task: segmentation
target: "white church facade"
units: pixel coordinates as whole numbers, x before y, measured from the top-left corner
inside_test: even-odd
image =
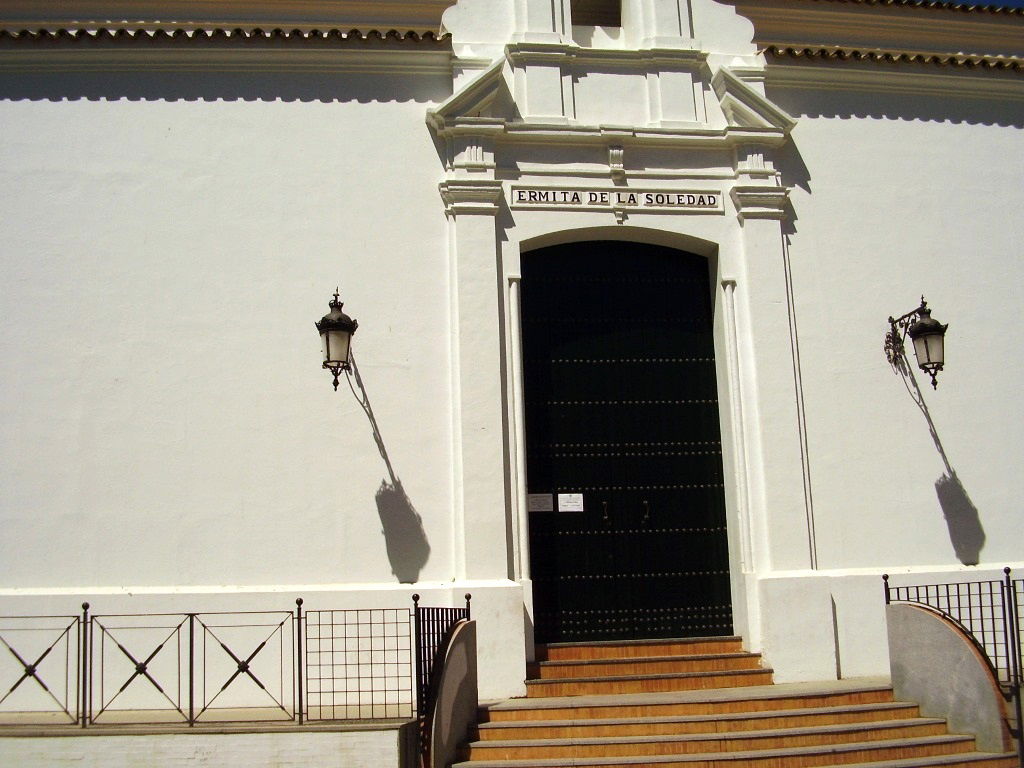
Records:
[[[1003,567],[1024,568],[1021,382],[1024,370],[1014,330],[1024,234],[1024,14],[940,3],[833,0],[442,0],[310,3],[89,0],[72,16],[58,3],[13,0],[0,9],[0,298],[4,319],[0,389],[0,615],[68,614],[85,602],[108,614],[279,610],[301,596],[310,609],[406,607],[415,592],[432,605],[459,605],[469,591],[478,628],[481,699],[521,696],[534,642],[738,634],[782,682],[888,675],[882,573],[898,584],[1001,578]],[[908,367],[890,366],[884,347],[890,319],[916,310],[923,299],[948,331],[936,389],[905,341]],[[335,391],[320,365],[315,328],[335,288],[358,328],[352,339],[354,370]]]

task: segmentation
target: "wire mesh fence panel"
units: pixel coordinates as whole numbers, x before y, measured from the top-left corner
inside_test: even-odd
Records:
[[[306,715],[309,720],[339,720],[409,718],[414,714],[413,683],[413,644],[409,609],[351,609],[306,611],[304,622],[306,682]]]
[[[1021,613],[1024,608],[1024,579],[1009,581],[1009,591],[1012,601],[1011,612],[1013,620],[1012,624],[1015,640],[1016,659],[1015,678],[1014,682],[1018,688],[1024,683],[1024,668],[1024,649],[1024,623]]]
[[[81,714],[80,664],[81,660],[81,624],[78,616],[0,616],[0,724],[73,724],[79,721]]]

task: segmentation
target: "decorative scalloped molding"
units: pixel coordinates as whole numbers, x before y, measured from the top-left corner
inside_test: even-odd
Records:
[[[143,22],[174,25],[178,22],[189,22],[214,28],[293,27],[396,29],[438,32],[442,14],[453,0],[77,0],[73,3],[59,0],[3,0],[0,10],[0,26],[10,29],[64,28],[84,25],[116,27],[121,24]]]
[[[816,0],[733,0],[738,12],[750,19],[755,27],[754,40],[758,45],[801,48],[835,47],[862,50],[882,50],[902,54],[959,54],[1024,56],[1024,14],[924,13],[908,4],[898,7],[857,1],[843,2]]]
[[[765,50],[766,55],[778,58],[813,59],[842,63],[903,64],[933,65],[966,69],[977,69],[983,71],[1010,71],[1018,73],[1024,71],[1024,58],[1008,56],[991,56],[951,54],[920,52],[911,53],[887,50],[867,50],[833,47],[800,47],[769,45]]]
[[[868,5],[907,7],[929,10],[954,11],[964,13],[984,13],[995,14],[1024,15],[1024,9],[1020,8],[1000,7],[964,2],[960,0],[818,0],[825,2],[841,2]]]

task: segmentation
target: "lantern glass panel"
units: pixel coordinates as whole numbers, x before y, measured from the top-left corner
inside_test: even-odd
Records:
[[[939,365],[944,364],[944,334],[934,334],[936,335],[926,337],[926,343],[928,351],[929,362]]]
[[[325,362],[332,364],[340,364],[347,363],[349,359],[349,350],[351,333],[348,331],[342,331],[329,331],[321,336],[325,341]]]
[[[914,340],[915,352],[919,365],[939,365],[943,364],[944,342],[943,335],[938,333],[933,333],[920,336]]]

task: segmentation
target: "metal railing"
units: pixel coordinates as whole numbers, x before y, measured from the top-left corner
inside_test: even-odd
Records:
[[[77,616],[0,616],[0,725],[57,725],[85,727],[132,723],[177,723],[193,726],[206,723],[388,719],[419,717],[422,724],[432,703],[421,670],[428,676],[451,624],[468,616],[468,594],[466,609],[420,607],[417,595],[412,608],[321,610],[304,611],[301,597],[290,611],[124,614],[92,614],[87,602]]]
[[[888,573],[883,578],[886,604],[906,603],[919,605],[941,614],[958,626],[980,651],[1007,701],[1013,701],[1015,723],[1011,729],[1016,739],[1019,757],[1024,766],[1024,741],[1021,697],[1024,633],[1021,611],[1024,606],[1024,579],[1012,579],[1011,569],[1006,567],[1003,580],[995,580],[902,586],[890,586]]]
[[[460,621],[469,621],[471,617],[471,594],[466,593],[464,608],[448,608],[420,607],[418,594],[413,594],[416,644],[415,669],[418,728],[421,763],[426,766],[430,748],[431,715],[444,660],[454,627]]]

